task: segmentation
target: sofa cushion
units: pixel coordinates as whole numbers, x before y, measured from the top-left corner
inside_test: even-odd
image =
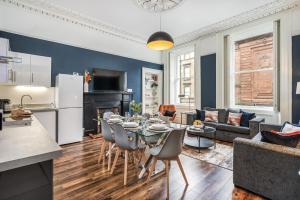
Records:
[[[288,122],[286,122],[283,124],[281,129],[280,132],[285,133],[293,132],[298,131],[300,131],[300,126],[296,124],[291,124],[291,123],[287,121]]]
[[[241,111],[242,114],[241,121],[240,125],[244,127],[249,127],[249,121],[255,118],[256,116],[256,114],[254,113],[249,113],[242,110]]]
[[[196,109],[197,116],[197,120],[199,120],[204,121],[205,119],[205,111],[204,110],[200,110]]]
[[[243,127],[239,126],[239,127],[226,124],[218,124],[217,129],[217,130],[230,132],[242,134],[250,134],[250,129],[247,127]]]
[[[227,124],[235,126],[240,126],[241,119],[242,115],[242,113],[235,113],[229,112],[228,117]]]
[[[300,132],[289,133],[285,133],[269,131],[263,131],[261,132],[262,136],[262,141],[275,144],[291,147],[296,148],[299,142],[300,138]]]
[[[206,126],[209,126],[215,128],[218,126],[218,123],[214,122],[204,122],[205,127]]]
[[[176,112],[177,111],[165,110],[163,114],[163,116],[173,117]]]
[[[219,109],[207,107],[203,107],[205,108],[202,110],[213,111],[218,111],[218,122],[222,123],[226,123],[227,121],[227,116],[228,114],[226,109]]]

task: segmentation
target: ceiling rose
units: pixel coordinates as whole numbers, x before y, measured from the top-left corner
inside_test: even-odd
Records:
[[[141,7],[147,10],[154,12],[162,12],[171,9],[175,7],[183,1],[184,0],[136,0],[137,4]]]

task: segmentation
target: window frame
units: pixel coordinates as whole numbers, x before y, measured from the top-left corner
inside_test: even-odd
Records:
[[[192,75],[195,74],[196,70],[196,65],[195,67],[196,61],[195,54],[195,50],[194,46],[190,46],[185,48],[175,50],[171,52],[170,53],[170,83],[170,103],[180,107],[185,107],[189,106],[188,100],[187,102],[184,102],[182,104],[178,95],[182,95],[181,93],[181,89],[185,90],[183,89],[185,88],[181,88],[181,80],[185,79],[188,80],[193,78],[194,80],[193,86],[195,87],[190,86],[190,92],[194,94],[193,101],[190,102],[190,105],[193,106],[196,104],[196,83],[195,76]],[[187,55],[187,53],[189,58],[185,60],[192,59],[193,59],[194,63],[194,70],[191,69],[191,65],[189,68],[190,68],[190,77],[187,79],[185,77],[180,78],[181,68],[183,67],[179,67],[180,63],[179,64],[180,60],[178,57]],[[183,70],[183,75],[185,76],[184,72],[184,68]],[[174,89],[177,88],[177,90]],[[190,57],[192,56],[193,58]]]

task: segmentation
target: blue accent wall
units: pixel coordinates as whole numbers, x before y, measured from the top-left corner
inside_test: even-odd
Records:
[[[163,65],[143,61],[119,56],[86,49],[38,39],[15,34],[6,32],[0,31],[0,37],[10,39],[10,47],[12,51],[51,57],[52,59],[52,73],[51,80],[52,86],[55,86],[55,78],[58,73],[69,74],[76,72],[83,74],[84,70],[88,70],[91,72],[93,68],[98,68],[116,70],[125,71],[127,72],[128,88],[132,88],[134,92],[134,99],[137,101],[142,101],[142,67],[146,67],[150,68],[163,70]]]
[[[298,123],[300,119],[300,95],[296,95],[296,88],[297,82],[300,82],[300,35],[296,36],[295,35],[292,39],[292,71],[293,69],[292,76],[292,119],[293,123]]]
[[[212,55],[201,56],[201,104],[202,108],[206,107],[210,107],[215,108],[216,106],[216,54],[210,54]]]

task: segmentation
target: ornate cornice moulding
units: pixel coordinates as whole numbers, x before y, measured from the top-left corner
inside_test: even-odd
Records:
[[[0,0],[0,2],[26,10],[26,11],[46,16],[69,23],[77,25],[92,31],[97,31],[103,34],[127,40],[144,45],[146,42],[147,38],[134,34],[104,23],[96,19],[81,14],[72,10],[48,3],[49,2],[34,0]],[[183,35],[175,38],[175,44],[178,45],[185,43],[190,42],[208,34],[215,33],[229,29],[259,19],[296,7],[299,3],[299,0],[278,0],[271,3],[262,6],[255,9],[230,18],[224,20],[209,26],[204,27],[192,32]],[[179,2],[180,4],[181,0],[177,0]]]
[[[61,7],[47,2],[34,0],[0,0],[1,2],[23,9],[30,12],[43,15],[64,21],[64,22],[74,24],[93,31],[97,31],[102,33],[108,35],[131,41],[142,44],[146,44],[146,39],[138,35],[133,34],[123,30],[104,23],[98,20],[88,16],[86,16],[72,10]]]
[[[222,31],[224,31],[238,26],[244,24],[276,14],[296,7],[300,4],[299,0],[278,0],[273,2],[269,3],[257,8],[230,18],[224,20],[208,26],[204,27],[192,32],[183,35],[176,38],[175,39],[175,44],[178,45],[190,42],[204,36]]]

